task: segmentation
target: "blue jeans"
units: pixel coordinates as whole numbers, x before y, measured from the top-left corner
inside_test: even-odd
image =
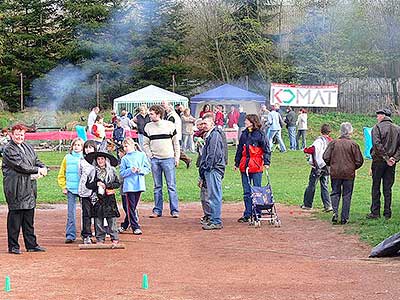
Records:
[[[269,145],[272,152],[273,146],[273,140],[276,135],[276,137],[280,147],[280,151],[283,152],[287,151],[286,150],[286,148],[282,139],[281,134],[281,130],[269,130],[268,141],[269,139]]]
[[[200,192],[200,197],[203,211],[204,215],[209,217],[211,214],[211,208],[209,199],[208,194],[207,187],[202,186]]]
[[[302,149],[304,149],[306,146],[306,131],[308,130],[298,130],[297,133],[296,140],[297,146],[297,150]],[[301,148],[299,147],[300,145],[299,139],[301,138],[302,140],[302,144]]]
[[[205,177],[206,179],[208,196],[210,201],[211,213],[210,221],[214,224],[221,224],[222,222],[221,218],[222,202],[222,177],[219,173],[214,170],[208,171],[205,172]]]
[[[243,217],[248,218],[251,216],[252,212],[252,204],[251,191],[251,187],[249,184],[249,180],[251,185],[251,181],[255,187],[256,186],[260,187],[261,185],[263,172],[253,173],[249,173],[249,179],[247,177],[246,173],[241,172],[241,176],[243,189],[243,193],[245,208],[245,210],[243,214]]]
[[[183,135],[182,147],[183,151],[186,151],[195,152],[193,138],[193,134],[183,134],[182,137]]]
[[[290,150],[296,150],[297,146],[296,137],[296,127],[294,126],[292,127],[288,127],[288,132],[290,144]]]
[[[80,197],[76,194],[74,194],[69,191],[67,193],[67,207],[68,215],[67,213],[66,233],[66,238],[68,239],[75,240],[76,238],[76,200]]]
[[[309,182],[304,194],[304,198],[303,205],[312,209],[315,192],[316,185],[319,179],[321,190],[321,198],[325,209],[330,209],[332,206],[330,196],[329,197],[328,184],[329,176],[327,171],[323,169],[325,173],[321,173],[321,169],[318,174],[315,168],[312,168],[309,177]]]
[[[163,183],[162,180],[163,172],[166,182],[168,191],[170,208],[170,213],[179,212],[178,207],[178,197],[176,189],[175,163],[175,158],[169,158],[165,159],[151,158],[151,168],[153,177],[154,185],[154,194],[155,206],[153,209],[153,213],[161,216],[163,209],[163,198],[162,187]]]
[[[144,135],[142,134],[138,134],[138,141],[141,148],[142,151],[143,149],[144,139]]]

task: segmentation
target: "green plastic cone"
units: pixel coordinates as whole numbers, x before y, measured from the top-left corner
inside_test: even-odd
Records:
[[[9,276],[6,276],[5,283],[5,287],[4,289],[6,292],[10,292],[11,291],[11,287],[10,278]]]
[[[143,274],[142,284],[142,288],[144,289],[148,289],[149,285],[148,287],[148,278],[147,274]]]

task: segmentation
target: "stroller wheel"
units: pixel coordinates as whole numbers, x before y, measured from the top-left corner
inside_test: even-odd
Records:
[[[275,219],[275,227],[281,227],[281,220],[277,219],[276,221]]]

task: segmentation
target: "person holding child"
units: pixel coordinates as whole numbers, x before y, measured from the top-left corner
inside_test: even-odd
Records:
[[[151,168],[150,162],[144,152],[138,151],[135,143],[132,138],[128,138],[123,141],[123,145],[126,155],[121,159],[120,172],[121,177],[123,177],[123,192],[126,198],[127,213],[133,233],[133,234],[138,235],[142,234],[138,218],[137,210],[136,209],[142,193],[146,190],[144,176],[150,172]]]
[[[79,166],[82,156],[84,141],[80,138],[75,138],[72,142],[69,152],[64,158],[61,164],[58,176],[58,183],[62,190],[63,194],[67,196],[67,209],[66,238],[65,243],[73,243],[76,238],[76,201],[79,196],[78,191],[80,179],[79,174]]]
[[[93,193],[89,196],[93,204],[93,214],[95,218],[95,224],[96,240],[98,244],[103,244],[106,236],[106,230],[104,224],[104,219],[106,219],[109,228],[109,232],[113,245],[118,244],[119,240],[117,225],[117,219],[120,215],[118,209],[115,196],[115,189],[120,186],[119,180],[115,168],[118,164],[118,160],[113,156],[104,152],[93,152],[86,155],[85,159],[95,167],[89,175],[85,186]]]

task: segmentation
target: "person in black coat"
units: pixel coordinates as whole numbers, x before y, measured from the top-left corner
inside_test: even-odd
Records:
[[[109,228],[109,232],[113,244],[118,244],[119,240],[117,225],[117,219],[120,215],[115,196],[115,189],[119,188],[120,185],[119,178],[114,167],[118,165],[118,162],[116,158],[110,154],[103,152],[93,152],[85,156],[85,160],[94,165],[95,167],[89,175],[87,180],[86,187],[92,191],[90,198],[94,204],[92,214],[95,218],[95,225],[96,239],[98,244],[104,243],[106,234],[106,229],[104,225],[104,219],[106,219]]]
[[[11,140],[4,149],[2,168],[4,178],[3,183],[4,192],[8,206],[7,226],[8,242],[8,251],[12,254],[21,254],[20,246],[18,242],[20,230],[22,229],[25,245],[28,252],[44,252],[46,249],[38,245],[34,231],[34,210],[36,205],[37,189],[36,179],[47,175],[47,169],[43,163],[39,160],[32,146],[29,145],[24,142],[25,138],[26,127],[20,124],[18,124],[12,127],[11,134]]]

